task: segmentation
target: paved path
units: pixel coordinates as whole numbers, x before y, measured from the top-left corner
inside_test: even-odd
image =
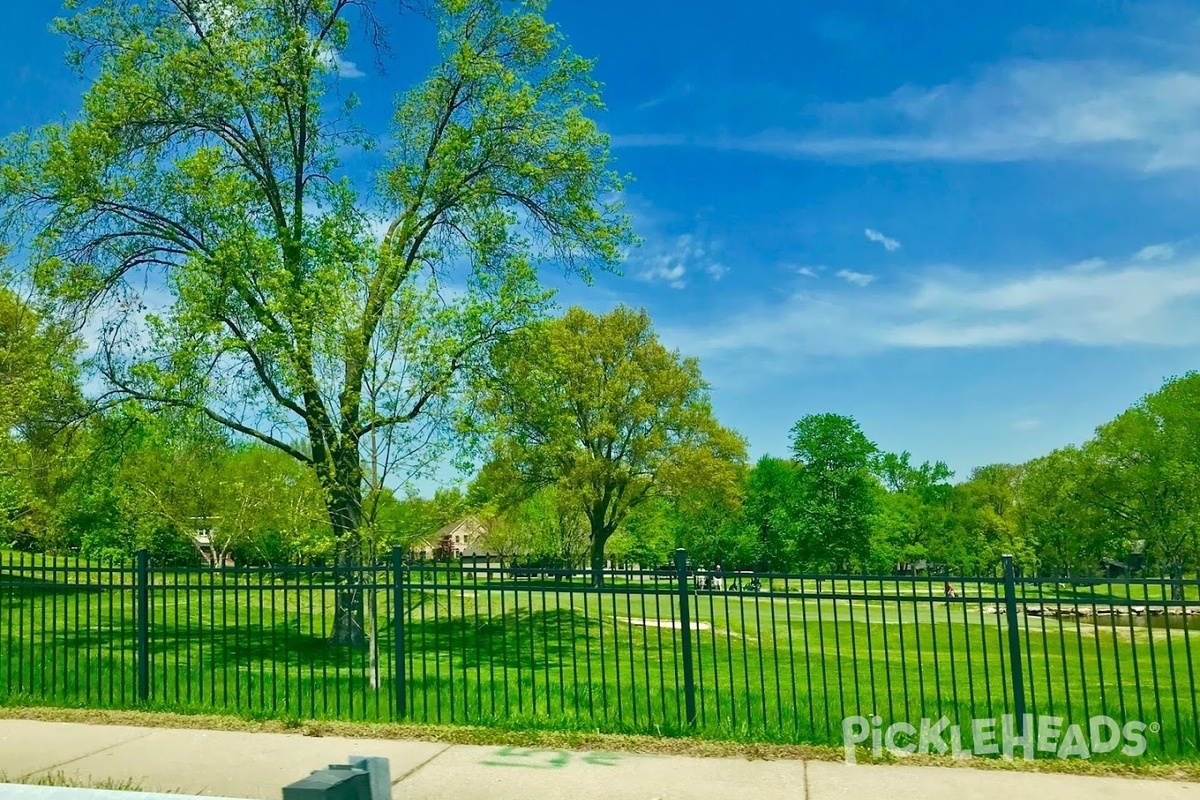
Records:
[[[0,719],[0,773],[23,778],[59,772],[78,781],[133,780],[144,790],[224,797],[280,800],[282,787],[332,763],[344,763],[351,755],[389,758],[394,798],[408,800],[741,800],[965,800],[1007,798],[1134,800],[1200,800],[1200,784],[933,767],[874,766],[795,761],[749,761],[744,759],[675,757],[532,750],[399,741],[306,737],[302,735],[184,730]]]

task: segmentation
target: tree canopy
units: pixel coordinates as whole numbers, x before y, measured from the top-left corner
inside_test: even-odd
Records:
[[[548,296],[537,281],[537,266],[550,262],[581,274],[613,266],[630,235],[618,207],[608,200],[621,185],[610,169],[607,140],[589,116],[601,107],[589,66],[542,17],[543,3],[500,0],[435,0],[404,19],[431,21],[441,52],[427,79],[399,94],[377,191],[366,195],[346,159],[371,141],[355,120],[353,102],[339,102],[337,58],[357,21],[382,45],[389,40],[371,1],[327,0],[301,3],[236,0],[95,0],[56,24],[89,86],[78,119],[14,136],[0,147],[0,188],[8,230],[24,230],[32,275],[51,299],[86,310],[104,325],[98,362],[113,400],[192,410],[312,467],[326,495],[328,517],[339,537],[353,543],[360,527],[363,484],[362,441],[373,434],[399,438],[398,458],[437,445],[464,373],[482,362],[490,345],[544,313]]]
[[[27,540],[48,523],[56,495],[60,494],[65,426],[82,413],[83,406],[78,359],[81,343],[69,326],[44,314],[28,299],[0,281],[0,541]]]
[[[482,403],[490,419],[494,461],[511,466],[515,479],[532,488],[552,486],[576,505],[588,522],[594,577],[601,579],[606,544],[631,511],[654,497],[665,497],[687,508],[708,497],[736,497],[746,447],[740,436],[717,423],[697,362],[667,349],[657,340],[646,312],[620,307],[600,316],[572,307],[562,318],[533,326],[495,348],[495,375],[483,392]]]
[[[799,481],[806,527],[804,562],[834,570],[844,569],[867,555],[871,533],[871,518],[875,510],[871,465],[878,448],[864,434],[852,418],[835,414],[819,414],[804,417],[793,426],[791,433],[792,455],[799,468]]]

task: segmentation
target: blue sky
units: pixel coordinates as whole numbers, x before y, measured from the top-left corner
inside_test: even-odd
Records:
[[[749,438],[752,456],[787,451],[787,429],[803,414],[830,411],[852,415],[882,448],[945,461],[963,478],[974,465],[1027,459],[1087,437],[1099,425],[1172,375],[1200,366],[1200,12],[1195,5],[1071,0],[968,3],[939,0],[818,3],[606,0],[603,4],[559,0],[549,11],[579,53],[595,58],[608,110],[602,119],[622,171],[634,173],[626,201],[645,246],[630,256],[622,277],[602,276],[593,287],[565,283],[560,300],[603,311],[620,302],[647,307],[666,342],[700,358],[720,418]],[[77,110],[80,85],[61,65],[62,43],[45,31],[54,7],[40,3],[14,5],[0,39],[0,130],[34,125]],[[395,31],[406,43],[382,77],[359,41],[343,55],[345,84],[364,98],[363,111],[383,134],[390,96],[421,72],[429,31],[402,19]]]

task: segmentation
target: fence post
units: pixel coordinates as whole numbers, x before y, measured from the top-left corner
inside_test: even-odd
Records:
[[[1015,729],[1018,735],[1024,735],[1025,702],[1016,601],[1013,555],[1006,554],[1002,556],[1004,573],[1004,582],[1009,651],[1010,671],[1013,692],[1015,719]]]
[[[696,722],[696,709],[695,686],[693,667],[690,616],[689,581],[686,550],[680,547],[676,552],[675,557],[680,607],[680,620],[682,628],[682,642],[683,676],[687,725],[694,726]]]
[[[395,667],[391,670],[396,679],[396,710],[402,717],[408,713],[408,673],[404,661],[404,606],[404,550],[399,547],[391,547],[391,568],[392,594],[391,605],[393,618],[391,623],[392,655],[395,660]]]
[[[403,588],[403,552],[401,547],[397,546],[392,550],[393,596],[394,681],[396,688],[397,711],[400,717],[406,716],[407,706],[407,682],[405,658],[405,641],[404,618],[406,609]]]
[[[149,661],[149,589],[148,552],[144,547],[136,552],[136,564],[137,644],[136,662],[137,672],[137,696],[140,701],[147,702],[150,696]]]

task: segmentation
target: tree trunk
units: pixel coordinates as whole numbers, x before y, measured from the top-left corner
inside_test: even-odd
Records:
[[[592,564],[592,586],[597,587],[603,586],[605,564],[604,549],[611,532],[597,526],[592,525],[592,534],[591,558]]]
[[[1171,569],[1171,601],[1184,601],[1184,570],[1182,564],[1176,564]]]
[[[363,599],[359,576],[362,564],[357,541],[344,539],[338,542],[337,568],[335,596],[336,605],[333,629],[328,642],[333,645],[364,649],[368,645],[364,628]]]
[[[604,554],[604,543],[599,540],[593,541],[592,554],[592,586],[599,587],[603,585],[603,579],[605,563]]]
[[[331,645],[363,649],[368,646],[364,628],[363,593],[360,584],[362,561],[360,530],[361,516],[361,489],[356,487],[336,489],[331,501],[330,515],[337,541],[335,589],[335,614],[332,633],[329,639]]]

